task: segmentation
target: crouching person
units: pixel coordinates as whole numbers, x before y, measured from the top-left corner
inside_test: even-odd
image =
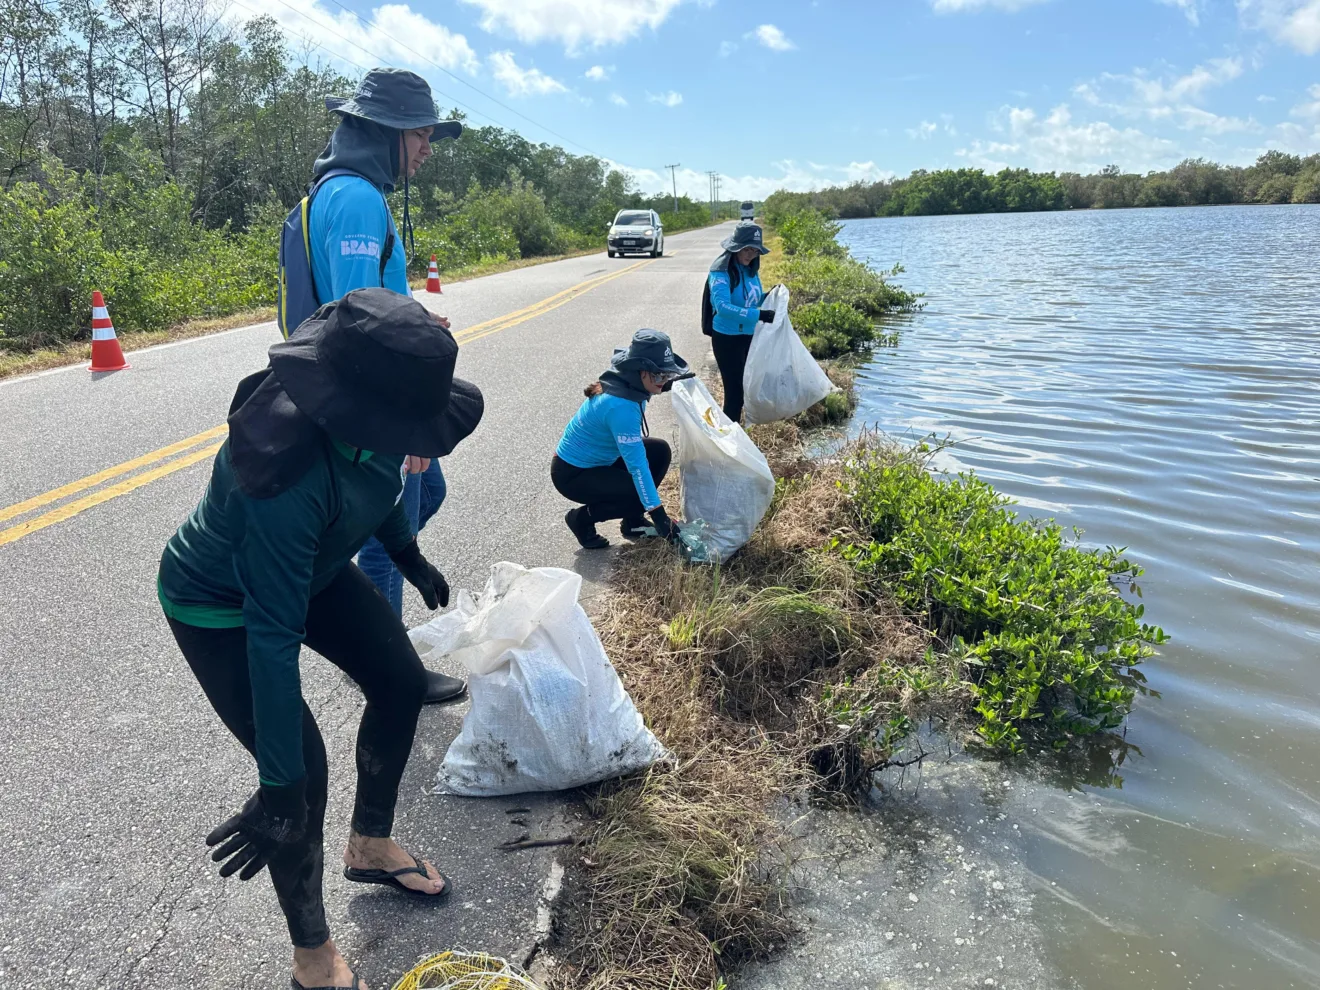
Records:
[[[206,838],[222,875],[248,880],[267,867],[293,942],[293,987],[361,989],[362,984],[332,943],[322,898],[323,830],[328,784],[326,747],[300,687],[299,653],[304,642],[358,683],[367,701],[357,735],[357,787],[343,875],[350,881],[385,884],[418,898],[447,898],[451,886],[437,868],[399,847],[392,836],[396,800],[425,692],[425,671],[398,616],[351,559],[374,534],[432,610],[448,603],[449,589],[443,574],[421,554],[400,500],[407,452],[433,458],[447,454],[474,429],[483,412],[479,391],[453,377],[458,345],[418,302],[385,288],[356,290],[317,311],[289,340],[270,348],[270,366],[240,383],[230,410],[228,439],[217,454],[206,495],[164,550],[158,581],[159,597],[174,637],[213,709],[256,762],[258,786],[241,810]]]
[[[606,548],[610,542],[595,529],[597,523],[620,519],[622,536],[631,540],[643,537],[648,513],[659,535],[676,542],[680,527],[668,517],[657,490],[671,463],[671,450],[666,442],[648,435],[645,411],[650,398],[670,388],[675,380],[693,376],[684,360],[673,353],[668,335],[644,328],[634,335],[628,348],[615,351],[610,368],[584,390],[586,400],[566,427],[552,461],[551,474],[553,484],[564,497],[580,505],[568,511],[564,520],[584,549]]]

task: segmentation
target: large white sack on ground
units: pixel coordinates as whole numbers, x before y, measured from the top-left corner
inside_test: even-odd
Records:
[[[723,562],[747,542],[771,504],[776,482],[765,457],[738,424],[732,422],[715,402],[706,387],[697,378],[676,382],[672,389],[673,406],[680,430],[679,463],[682,487],[683,518],[690,523],[701,519],[709,526],[705,538],[708,547]]]
[[[578,601],[582,577],[561,568],[526,568],[505,561],[494,566],[479,598],[461,590],[455,609],[411,630],[410,637],[422,660],[448,655],[462,663],[469,673],[470,708],[438,774],[441,792],[476,797],[568,789],[619,776],[647,767],[668,753],[646,726],[621,683],[591,623]]]
[[[820,401],[834,390],[834,386],[794,329],[788,315],[789,290],[779,284],[766,297],[761,306],[775,311],[775,320],[769,324],[759,324],[752,341],[744,371],[744,412],[748,423],[768,423],[792,417]]]

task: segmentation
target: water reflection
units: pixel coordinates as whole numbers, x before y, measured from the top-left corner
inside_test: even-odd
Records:
[[[1142,566],[1147,616],[1174,638],[1145,669],[1152,689],[1122,731],[1064,755],[1046,754],[1002,768],[1017,783],[992,797],[996,812],[1021,819],[1008,844],[1037,879],[1054,962],[1064,975],[1086,988],[1320,987],[1320,687],[1315,660],[1320,634],[1320,517],[1315,500],[1320,473],[1320,350],[1315,332],[1320,280],[1311,261],[1320,247],[1320,207],[1129,211],[855,221],[844,229],[853,251],[881,267],[903,262],[902,284],[928,293],[925,312],[900,320],[900,346],[880,351],[859,377],[861,420],[914,441],[931,434],[952,439],[937,464],[948,471],[972,470],[1018,500],[1022,509],[1082,529],[1088,543],[1125,546]],[[956,798],[914,793],[911,777],[888,791],[979,822],[991,799],[979,787]]]

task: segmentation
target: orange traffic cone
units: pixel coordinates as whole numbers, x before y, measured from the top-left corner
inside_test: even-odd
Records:
[[[101,292],[94,290],[92,304],[92,359],[89,368],[90,372],[111,372],[130,368],[124,357],[119,344]]]
[[[430,261],[426,286],[426,292],[440,294],[442,293],[436,255],[432,254]]]

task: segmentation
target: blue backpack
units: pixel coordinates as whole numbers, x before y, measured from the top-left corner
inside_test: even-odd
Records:
[[[279,248],[279,279],[277,293],[277,323],[285,340],[322,305],[315,283],[311,264],[310,215],[313,198],[327,180],[344,175],[359,175],[349,169],[333,169],[324,174],[310,187],[307,195],[289,213],[281,229]],[[385,268],[394,247],[394,233],[387,233],[379,264],[380,281],[383,286]]]

